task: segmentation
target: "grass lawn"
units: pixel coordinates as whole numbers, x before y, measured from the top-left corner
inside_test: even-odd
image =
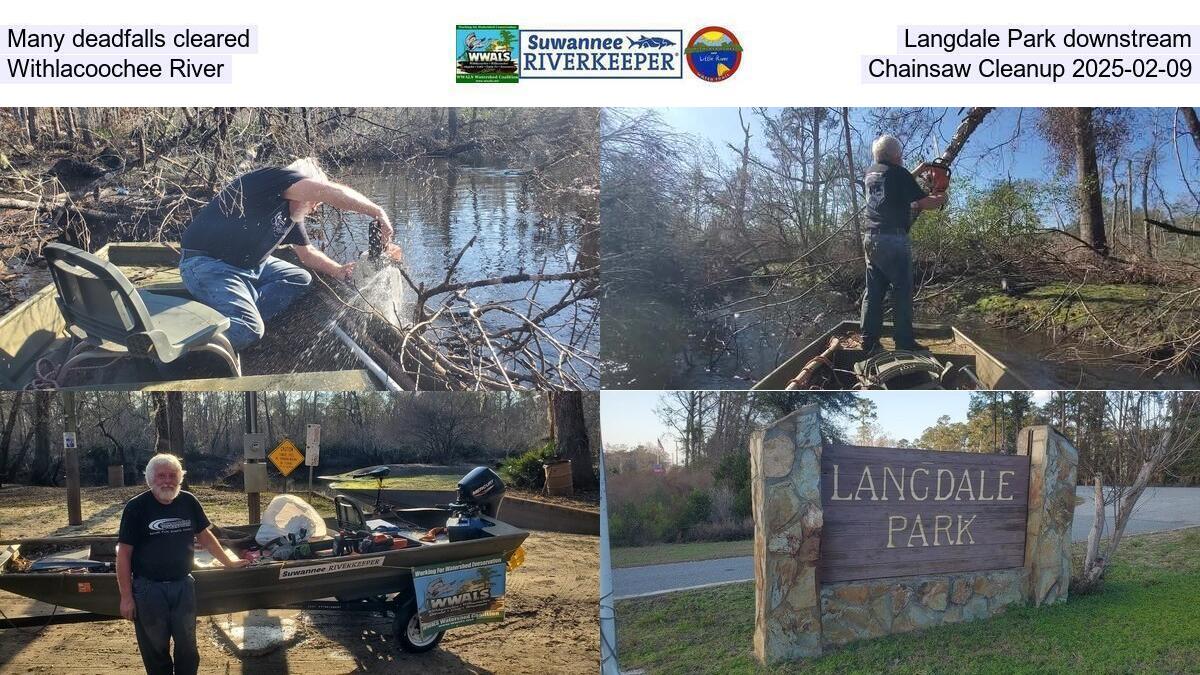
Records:
[[[386,490],[416,490],[455,491],[462,476],[455,474],[432,474],[430,475],[389,477],[384,479],[382,487]],[[361,485],[363,490],[373,490],[378,488],[378,481],[374,479],[350,479],[346,473],[341,475],[346,477],[337,484],[344,489],[350,486]]]
[[[641,547],[615,548],[611,550],[611,563],[613,567],[629,567],[687,561],[704,560],[753,555],[753,539],[727,542],[698,542],[675,544],[663,544]]]
[[[1044,608],[1016,607],[991,620],[945,626],[859,642],[803,665],[804,673],[1200,673],[1200,527],[1182,531],[1127,537],[1100,593],[1070,598],[1066,603]],[[754,603],[752,582],[643,599],[619,601],[616,606],[618,651],[623,670],[642,668],[654,673],[719,673],[798,672],[800,663],[768,670],[757,667],[751,648]],[[1079,565],[1083,544],[1073,547],[1074,563]]]

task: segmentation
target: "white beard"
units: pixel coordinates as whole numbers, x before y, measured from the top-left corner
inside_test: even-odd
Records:
[[[181,493],[181,486],[170,487],[160,486],[156,486],[152,488],[153,495],[160,501],[165,502],[171,502]]]

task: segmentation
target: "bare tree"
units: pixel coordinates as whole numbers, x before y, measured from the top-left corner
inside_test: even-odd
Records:
[[[1115,557],[1130,517],[1151,479],[1172,467],[1200,442],[1200,396],[1195,392],[1174,392],[1118,391],[1108,393],[1106,417],[1109,446],[1109,469],[1107,477],[1096,472],[1094,498],[1096,518],[1089,536],[1082,572],[1072,585],[1081,592],[1093,590],[1101,584],[1106,570]],[[1112,510],[1112,527],[1105,541],[1105,507]],[[1102,486],[1106,477],[1110,482],[1108,487]]]

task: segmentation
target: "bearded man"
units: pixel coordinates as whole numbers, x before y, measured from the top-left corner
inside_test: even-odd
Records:
[[[196,606],[194,580],[190,573],[193,567],[193,544],[196,540],[227,568],[245,567],[249,561],[230,558],[211,531],[211,524],[195,496],[180,489],[184,473],[180,460],[172,454],[158,454],[151,458],[145,469],[145,478],[149,489],[128,501],[123,510],[118,538],[117,569],[121,616],[134,622],[137,641],[146,671],[149,675],[197,673],[199,662],[196,635]],[[169,648],[172,638],[174,642],[174,660]]]

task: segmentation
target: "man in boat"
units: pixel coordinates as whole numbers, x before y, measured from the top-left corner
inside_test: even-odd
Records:
[[[340,279],[349,279],[355,263],[339,264],[311,244],[304,220],[323,204],[367,215],[379,222],[381,240],[388,243],[386,254],[398,260],[401,252],[391,241],[394,232],[386,210],[350,187],[332,182],[313,158],[303,158],[283,167],[264,167],[237,177],[195,215],[182,236],[181,277],[192,297],[229,317],[231,324],[226,336],[237,351],[258,341],[265,332],[264,322],[279,314],[308,289],[313,277],[306,270],[270,255],[276,247],[290,244],[300,261],[306,268]]]
[[[898,139],[890,135],[882,135],[871,145],[874,162],[866,171],[865,178],[867,201],[865,208],[866,229],[862,237],[866,261],[865,290],[861,310],[862,350],[868,355],[879,350],[882,326],[884,296],[891,287],[894,318],[894,341],[897,349],[915,351],[924,349],[914,338],[912,323],[913,308],[912,295],[912,260],[909,233],[915,211],[940,208],[946,201],[946,193],[928,194],[902,165],[902,149]]]
[[[158,454],[151,458],[145,469],[145,479],[150,489],[127,502],[122,513],[117,550],[117,578],[120,594],[120,610],[123,617],[134,622],[138,645],[147,674],[196,673],[199,663],[196,635],[196,603],[193,578],[190,573],[193,566],[193,542],[198,541],[226,568],[245,567],[249,561],[231,558],[210,530],[210,523],[195,495],[180,490],[184,471],[178,458],[170,454]],[[172,638],[174,642],[174,660],[169,648]]]

